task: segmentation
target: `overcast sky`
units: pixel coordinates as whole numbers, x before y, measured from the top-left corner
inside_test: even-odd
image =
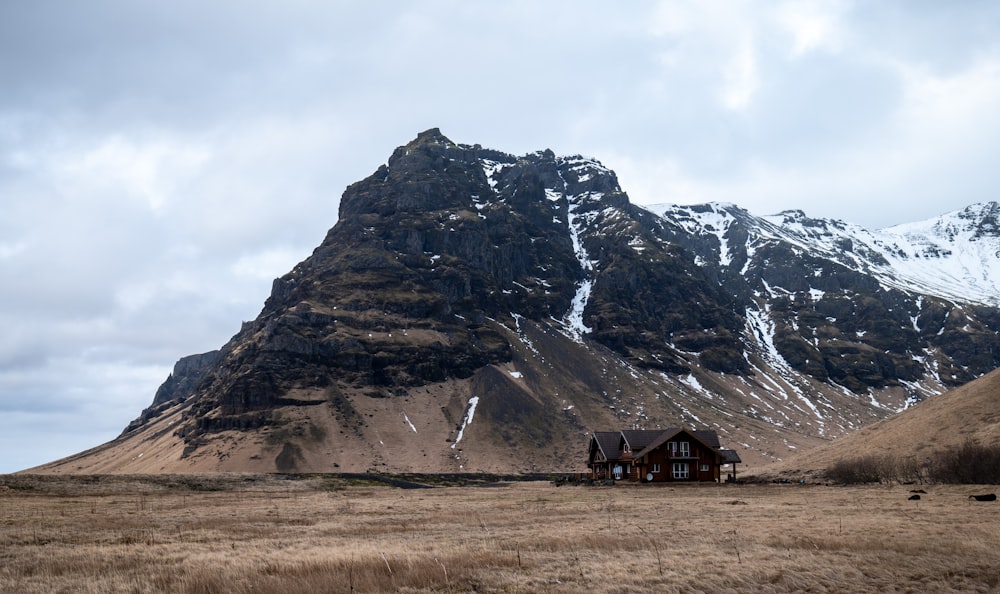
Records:
[[[45,0],[0,1],[0,440],[0,472],[11,472],[66,456],[110,440],[142,411],[179,357],[218,348],[259,312],[273,279],[307,256],[336,221],[339,197],[347,185],[368,175],[420,131],[437,126],[452,140],[522,154],[542,149],[593,156],[614,170],[634,203],[733,202],[759,216],[793,208],[874,228],[918,220],[999,197],[995,190],[1000,152],[1000,2],[879,2],[677,1],[654,2],[400,2]]]

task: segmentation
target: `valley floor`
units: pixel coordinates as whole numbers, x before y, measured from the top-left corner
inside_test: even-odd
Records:
[[[11,592],[430,592],[988,592],[1000,589],[1000,502],[970,502],[968,495],[991,490],[972,486],[926,486],[920,500],[909,500],[911,487],[844,487],[801,485],[621,485],[613,487],[556,486],[547,482],[497,483],[493,486],[402,489],[329,477],[279,478],[264,476],[197,477],[40,477],[0,475],[0,591]]]

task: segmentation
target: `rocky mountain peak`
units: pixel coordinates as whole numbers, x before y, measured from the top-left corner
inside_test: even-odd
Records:
[[[955,237],[964,232],[971,233],[972,239],[977,240],[989,238],[995,239],[1000,237],[1000,204],[994,201],[972,205],[955,213],[954,221],[942,221],[937,229],[951,237]]]
[[[777,219],[783,224],[798,223],[809,220],[805,212],[799,209],[780,211],[775,217]]]
[[[419,133],[413,141],[406,146],[431,145],[456,146],[455,144],[440,131],[440,129],[435,127]]]

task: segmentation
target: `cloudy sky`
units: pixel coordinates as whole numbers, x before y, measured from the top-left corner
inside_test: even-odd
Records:
[[[273,279],[307,256],[336,221],[339,197],[346,185],[365,177],[420,131],[437,126],[452,140],[522,154],[542,149],[593,156],[615,171],[635,203],[730,201],[760,215],[791,208],[876,228],[917,220],[996,198],[1000,145],[1000,2],[875,1],[871,2],[687,1],[362,2],[254,1],[12,0],[0,3],[0,441],[0,472],[15,472],[110,440],[146,407],[178,357],[219,347],[260,310]]]

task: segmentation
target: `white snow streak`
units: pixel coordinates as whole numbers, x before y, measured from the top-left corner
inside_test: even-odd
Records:
[[[583,323],[583,314],[593,286],[593,279],[586,278],[579,283],[570,309],[565,318],[564,322],[575,340],[580,341],[583,335],[593,331]],[[580,239],[580,231],[583,226],[578,221],[575,213],[578,203],[571,202],[568,208],[567,223],[574,252],[584,272],[585,276],[589,276],[593,271],[593,265]]]
[[[693,375],[689,374],[686,376],[679,378],[681,382],[687,385],[696,391],[701,392],[708,394],[703,387],[697,379]]]
[[[473,419],[476,407],[479,401],[479,397],[471,397],[468,404],[468,409],[458,434],[454,442],[450,447],[454,450],[463,437],[465,429],[470,425]]]
[[[537,355],[541,355],[537,349],[521,327],[521,321],[523,317],[519,314],[511,312],[511,315],[515,321],[515,329],[521,342],[530,350]]]
[[[795,396],[812,412],[822,425],[824,418],[821,412],[812,401],[803,394],[801,389],[793,383],[793,378],[797,376],[791,366],[779,352],[774,342],[775,326],[769,315],[769,310],[766,305],[764,311],[747,309],[745,313],[749,334],[757,339],[758,343],[762,349],[762,355],[780,375],[784,377]],[[787,400],[788,394],[781,386],[762,374],[761,380],[771,384],[775,392],[779,393]]]
[[[483,159],[481,163],[488,182],[492,189],[496,190],[497,182],[494,176],[502,171],[502,169],[509,166],[509,164]]]

